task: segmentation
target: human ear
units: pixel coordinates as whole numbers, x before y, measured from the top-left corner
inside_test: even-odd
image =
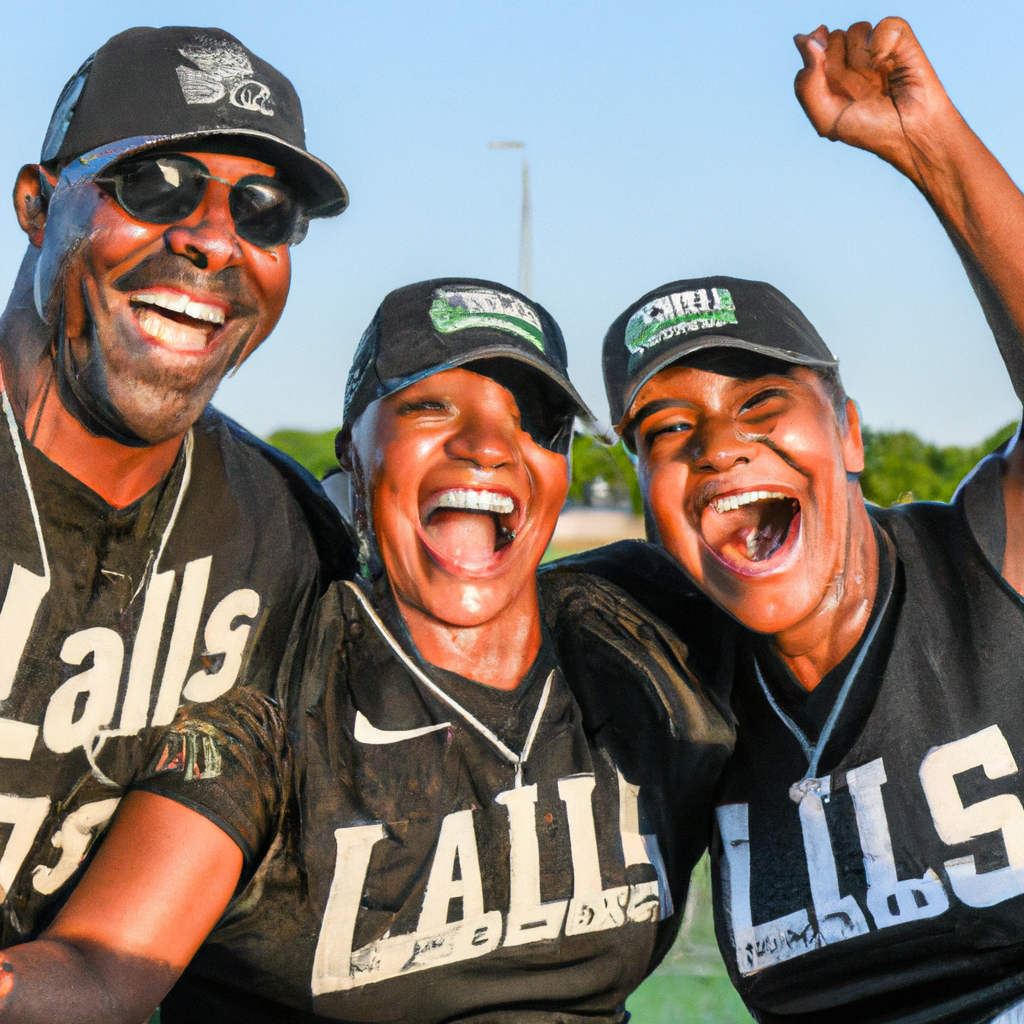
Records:
[[[34,247],[41,248],[45,229],[47,205],[42,189],[41,176],[46,173],[39,165],[27,164],[19,171],[14,188],[13,199],[16,214],[20,225]]]
[[[855,402],[851,399],[847,399],[846,406],[846,430],[842,440],[844,464],[847,473],[856,474],[863,472],[865,464],[863,443],[859,418],[859,413]]]

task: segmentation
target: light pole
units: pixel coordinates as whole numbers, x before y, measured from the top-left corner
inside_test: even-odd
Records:
[[[524,155],[522,162],[521,232],[520,237],[519,271],[518,290],[529,297],[532,291],[532,224],[528,161]],[[488,144],[491,149],[525,149],[525,143],[521,141],[495,141]]]

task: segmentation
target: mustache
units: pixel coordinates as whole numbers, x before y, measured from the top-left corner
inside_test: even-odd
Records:
[[[179,256],[160,251],[150,255],[112,282],[114,288],[123,292],[137,291],[155,287],[176,287],[186,292],[210,295],[230,304],[233,316],[250,314],[258,308],[258,302],[241,267],[231,265],[213,273],[204,272]]]

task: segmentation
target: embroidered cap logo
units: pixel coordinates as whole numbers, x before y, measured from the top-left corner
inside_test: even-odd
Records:
[[[486,288],[467,287],[460,289],[438,289],[434,294],[429,316],[439,334],[448,334],[469,328],[489,328],[512,334],[529,342],[543,353],[545,349],[543,327],[538,314],[527,303],[513,295]]]
[[[722,288],[707,289],[673,293],[651,301],[635,312],[628,322],[625,333],[625,344],[628,350],[635,355],[679,335],[737,323],[735,304],[729,291]]]
[[[180,48],[179,53],[197,66],[193,68],[180,64],[176,69],[185,100],[190,105],[215,103],[225,98],[234,106],[269,116],[274,116],[272,95],[268,86],[253,79],[253,68],[245,51],[232,41],[207,38],[191,46]]]

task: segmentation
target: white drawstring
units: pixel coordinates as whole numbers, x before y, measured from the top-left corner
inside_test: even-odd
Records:
[[[549,673],[542,692],[538,707],[531,724],[522,753],[517,755],[503,741],[466,709],[432,681],[409,657],[389,631],[358,586],[350,580],[345,583],[350,587],[380,633],[408,670],[436,696],[459,714],[485,738],[511,764],[515,766],[515,788],[521,788],[523,769],[531,750],[550,695],[555,673]]]

